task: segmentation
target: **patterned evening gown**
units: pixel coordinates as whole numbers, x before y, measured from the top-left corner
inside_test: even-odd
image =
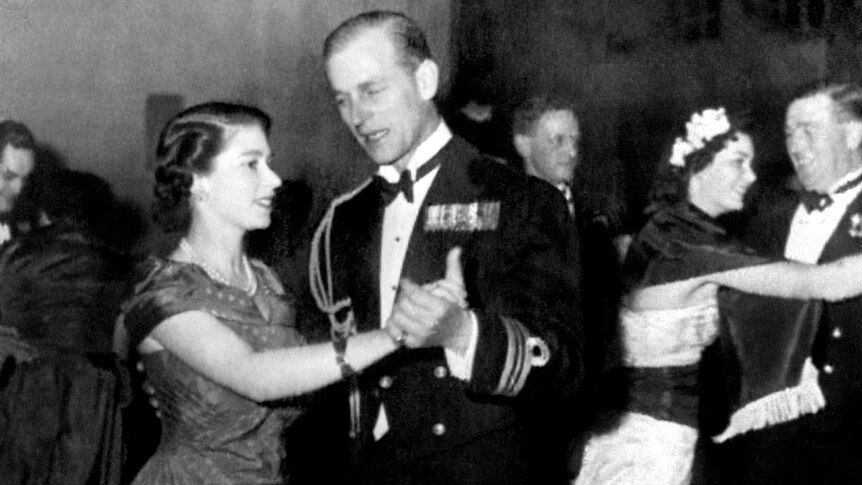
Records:
[[[209,484],[282,484],[287,480],[282,468],[284,453],[283,431],[301,412],[296,402],[259,403],[240,395],[200,374],[166,350],[143,355],[143,364],[159,405],[163,430],[159,448],[135,478],[134,484]],[[223,285],[213,280],[198,265],[153,258],[148,261],[149,275],[138,285],[135,297],[125,305],[124,319],[132,345],[137,345],[160,322],[169,316],[188,311],[200,310],[211,313],[258,351],[301,345],[302,341],[294,326],[295,311],[270,270],[258,261],[252,264],[259,285],[253,297],[239,289]]]

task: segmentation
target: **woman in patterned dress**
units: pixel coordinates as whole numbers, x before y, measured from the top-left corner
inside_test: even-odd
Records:
[[[167,230],[185,230],[181,243],[167,258],[151,257],[144,265],[143,279],[138,283],[134,296],[124,306],[123,323],[130,344],[138,350],[159,406],[163,430],[159,448],[135,478],[135,484],[277,484],[290,480],[281,470],[284,451],[281,432],[301,411],[293,397],[326,386],[394,351],[400,345],[401,332],[388,328],[351,336],[343,345],[305,345],[295,328],[293,304],[268,266],[244,256],[245,233],[270,225],[271,202],[282,180],[270,169],[269,117],[257,108],[225,103],[209,103],[189,108],[171,119],[162,131],[157,150],[155,219]]]

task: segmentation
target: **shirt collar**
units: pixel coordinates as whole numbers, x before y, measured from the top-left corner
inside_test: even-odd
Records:
[[[835,195],[835,191],[842,186],[848,182],[862,175],[862,168],[860,168],[848,173],[830,187],[827,193],[831,195]]]
[[[451,140],[453,136],[451,131],[445,122],[441,120],[436,129],[416,148],[407,165],[407,170],[410,170],[412,179],[415,179],[416,170],[429,161]],[[377,174],[392,183],[397,182],[401,175],[393,165],[385,165],[378,168]]]

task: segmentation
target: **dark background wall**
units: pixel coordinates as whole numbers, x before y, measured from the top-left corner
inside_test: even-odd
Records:
[[[637,225],[655,167],[692,111],[718,104],[748,117],[757,138],[758,157],[757,168],[764,182],[778,181],[791,171],[783,146],[783,114],[791,92],[806,82],[827,76],[862,81],[862,51],[859,46],[862,23],[861,1],[693,0],[532,0],[479,0],[457,3],[454,52],[455,76],[451,99],[454,109],[476,95],[496,106],[504,117],[520,101],[533,93],[550,92],[570,98],[579,105],[587,143],[585,158],[577,173],[591,203],[600,208],[623,206],[629,213],[630,224]]]
[[[310,220],[314,222],[332,196],[364,178],[372,169],[338,119],[325,80],[318,52],[325,34],[347,16],[371,8],[401,9],[416,19],[427,32],[447,79],[441,94],[441,105],[450,113],[473,98],[498,108],[491,138],[497,147],[508,148],[507,112],[529,94],[546,91],[569,97],[579,104],[587,139],[586,155],[578,176],[597,206],[619,206],[636,215],[643,205],[654,166],[691,110],[718,104],[749,112],[759,137],[759,169],[764,178],[778,179],[789,171],[783,152],[782,117],[789,92],[806,81],[828,75],[861,80],[862,0],[638,0],[327,0],[181,0],[0,0],[0,116],[18,118],[30,125],[50,155],[73,168],[93,171],[109,180],[116,191],[141,209],[149,205],[151,142],[163,119],[181,107],[211,99],[239,100],[260,105],[277,120],[272,139],[279,174],[303,182],[311,195]]]

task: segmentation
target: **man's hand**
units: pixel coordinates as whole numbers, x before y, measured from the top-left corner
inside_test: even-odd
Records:
[[[448,253],[446,272],[444,279],[421,286],[407,279],[401,281],[399,292],[392,314],[387,322],[390,331],[400,331],[405,345],[411,348],[441,346],[463,354],[468,346],[472,328],[472,318],[466,304],[466,291],[464,285],[463,271],[460,263],[461,247],[455,247]]]

